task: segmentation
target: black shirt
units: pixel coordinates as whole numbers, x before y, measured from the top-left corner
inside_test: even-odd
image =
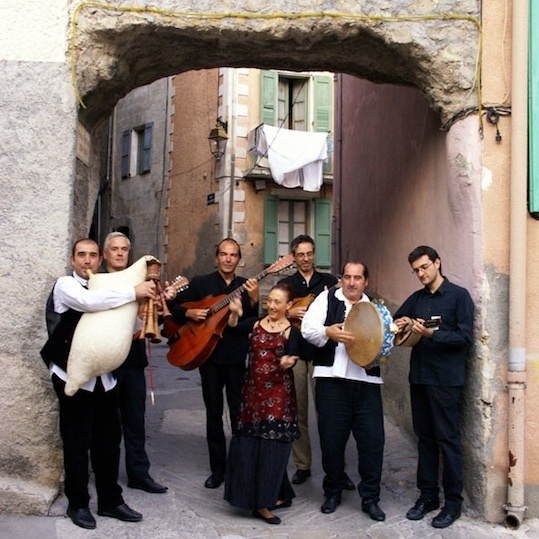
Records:
[[[226,282],[219,272],[216,271],[210,274],[194,277],[187,289],[179,294],[173,302],[170,309],[175,322],[182,325],[188,321],[185,315],[187,310],[181,303],[202,300],[209,296],[217,296],[228,295],[243,285],[247,279],[236,275],[228,286]],[[208,360],[221,364],[241,363],[245,361],[248,348],[248,338],[239,338],[230,331],[230,327],[226,326],[222,336]],[[258,314],[258,303],[252,307],[248,292],[243,291],[241,295],[244,319]],[[228,310],[228,306],[222,307]]]
[[[426,287],[413,293],[395,313],[395,319],[405,316],[429,320],[434,316],[441,316],[441,324],[440,329],[436,330],[432,338],[422,337],[418,344],[412,348],[409,380],[411,384],[443,385],[450,386],[462,386],[465,381],[465,369],[469,350],[473,337],[473,321],[474,305],[469,293],[466,289],[449,282],[445,276],[442,284],[433,294]]]

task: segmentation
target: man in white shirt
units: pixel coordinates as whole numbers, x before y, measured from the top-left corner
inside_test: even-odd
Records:
[[[64,390],[67,379],[67,362],[74,332],[83,312],[95,312],[117,307],[144,297],[157,298],[154,281],[145,281],[134,287],[128,285],[109,290],[91,291],[87,289],[88,270],[96,274],[102,259],[99,247],[95,241],[83,238],[74,244],[71,259],[74,274],[58,278],[47,304],[47,318],[49,339],[40,353],[49,369],[54,388],[59,400],[60,431],[63,442],[65,478],[65,493],[69,503],[67,514],[77,526],[88,529],[95,529],[96,522],[89,509],[88,473],[88,452],[90,452],[96,482],[98,515],[116,518],[123,521],[136,522],[142,520],[142,515],[125,504],[122,495],[122,490],[117,481],[119,464],[121,435],[115,378],[109,373],[88,381],[71,397],[66,396]]]
[[[343,268],[342,289],[324,291],[318,295],[307,311],[302,322],[302,336],[317,347],[313,375],[316,379],[316,394],[315,399],[318,415],[318,425],[322,454],[322,463],[325,474],[323,485],[325,500],[321,507],[322,513],[333,513],[341,502],[341,494],[345,486],[345,448],[351,432],[355,438],[358,452],[358,470],[361,480],[358,486],[358,492],[362,499],[362,510],[374,520],[383,522],[385,515],[378,505],[379,501],[384,442],[383,412],[380,387],[383,382],[380,376],[380,368],[376,367],[366,370],[352,361],[348,356],[345,345],[355,339],[353,332],[344,330],[344,322],[352,306],[359,301],[371,301],[364,292],[368,284],[368,269],[365,264],[358,262],[347,262]]]

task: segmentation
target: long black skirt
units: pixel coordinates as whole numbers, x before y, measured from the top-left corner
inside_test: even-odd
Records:
[[[224,498],[236,507],[246,509],[273,508],[278,500],[288,500],[294,498],[295,494],[289,481],[286,470],[293,443],[266,439],[256,437],[234,436],[231,441],[226,470]]]

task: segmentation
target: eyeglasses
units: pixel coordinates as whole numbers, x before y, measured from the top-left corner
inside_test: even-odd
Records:
[[[299,253],[295,254],[296,257],[300,259],[308,258],[312,258],[314,256],[314,252],[312,251],[308,251],[310,252],[303,253]]]
[[[433,262],[428,263],[430,264],[425,264],[417,268],[413,268],[412,271],[414,273],[417,275],[421,272],[427,272],[425,271],[435,263]]]

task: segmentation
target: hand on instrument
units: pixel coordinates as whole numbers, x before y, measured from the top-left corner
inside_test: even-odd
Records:
[[[294,366],[297,361],[299,360],[299,356],[287,355],[285,355],[280,358],[280,364],[281,368],[286,369],[287,369]]]
[[[163,291],[166,301],[170,301],[176,298],[177,293],[177,289],[173,286],[170,285],[169,281],[165,281],[165,287]]]
[[[190,319],[194,321],[202,321],[206,319],[209,312],[209,308],[205,308],[207,309],[187,309],[185,316]]]
[[[147,280],[149,281],[144,281],[135,286],[136,299],[149,298],[154,300],[158,300],[157,288],[156,283],[152,280]]]
[[[350,343],[355,340],[355,336],[352,332],[343,329],[345,323],[338,323],[326,327],[326,335],[332,340],[346,344]]]
[[[393,322],[397,327],[399,332],[403,330],[409,323],[410,319],[406,317],[402,317],[400,318],[393,321]]]
[[[294,307],[290,309],[287,313],[287,317],[291,319],[295,319],[302,320],[306,312],[308,307],[304,306],[303,307],[299,306],[300,307]]]
[[[228,325],[231,327],[236,327],[241,316],[243,316],[243,308],[241,300],[239,297],[232,299],[229,305],[229,309],[231,313],[228,320]]]
[[[415,319],[412,327],[412,331],[426,337],[432,337],[434,333],[434,329],[425,327],[423,324],[426,320],[420,318],[416,319]]]
[[[254,278],[249,278],[244,284],[244,289],[248,292],[251,303],[254,306],[259,300],[259,289],[258,280]]]

